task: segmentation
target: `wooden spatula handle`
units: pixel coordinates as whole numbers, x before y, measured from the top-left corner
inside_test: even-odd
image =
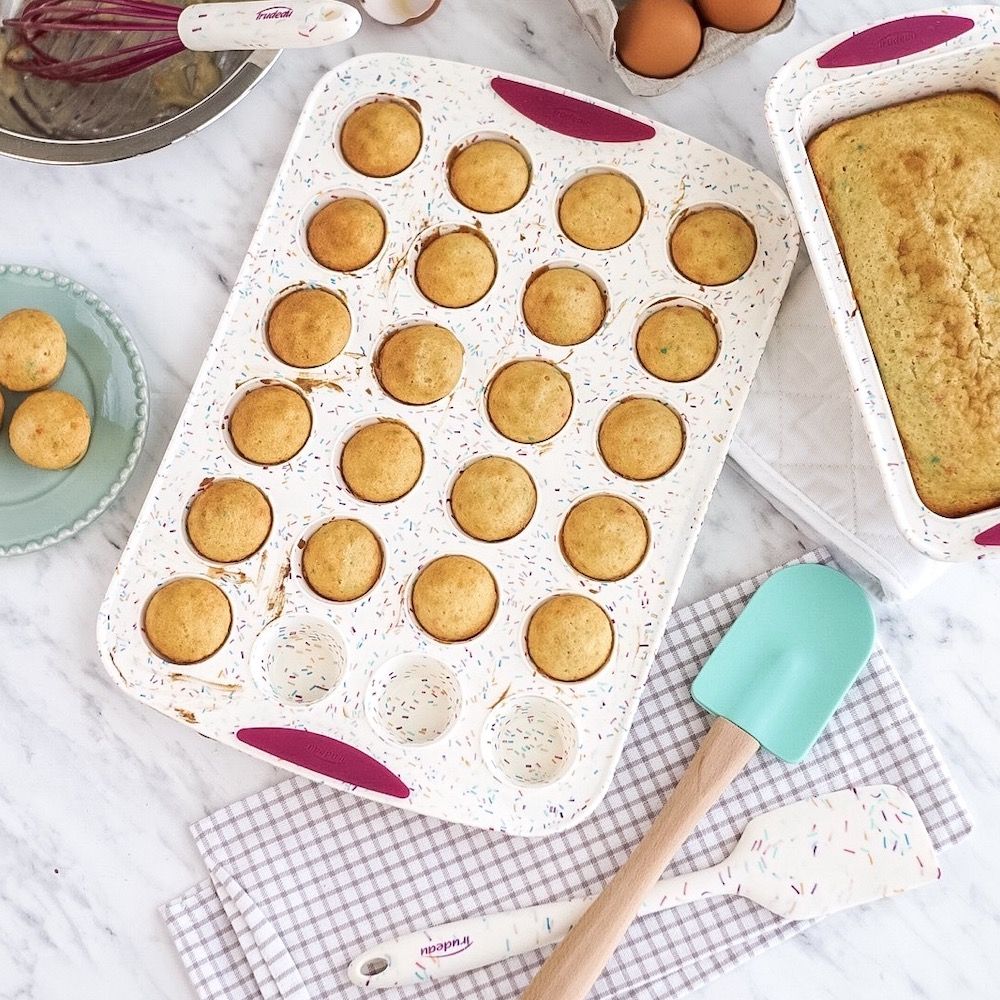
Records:
[[[697,824],[759,749],[758,741],[721,716],[712,725],[691,762],[657,817],[632,854],[544,964],[536,977],[522,995],[521,1000],[583,1000],[631,924],[647,894]]]

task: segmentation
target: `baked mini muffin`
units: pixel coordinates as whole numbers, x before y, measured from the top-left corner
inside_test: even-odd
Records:
[[[432,403],[443,398],[454,390],[461,375],[464,353],[462,345],[450,331],[434,324],[418,324],[401,329],[391,334],[382,344],[375,361],[375,371],[381,385],[388,394],[401,402],[415,405]]]
[[[512,538],[526,527],[534,513],[537,501],[536,488],[528,472],[516,462],[504,457],[492,456],[478,460],[467,467],[457,478],[451,493],[452,512],[461,529],[476,539],[493,542]]]
[[[414,432],[400,421],[383,420],[361,427],[345,444],[341,458],[341,471],[349,490],[361,499],[379,503],[397,500],[410,491],[419,479],[423,465],[423,451],[419,440]]]
[[[89,446],[91,430],[89,415],[80,400],[68,393],[56,390],[45,390],[26,397],[12,414],[8,432],[12,450],[23,462],[41,469],[60,470],[73,466],[82,459]]]
[[[188,511],[185,524],[189,539],[197,552],[210,561],[226,563],[239,561],[252,556],[264,543],[272,527],[272,510],[263,492],[256,486],[244,480],[225,479],[213,481],[195,497]]]
[[[607,663],[613,647],[613,631],[611,622],[604,610],[589,598],[577,595],[558,595],[547,600],[532,615],[527,632],[528,654],[539,671],[556,680],[563,681],[578,681],[593,675]]]
[[[346,120],[341,131],[340,140],[341,151],[347,163],[360,173],[374,177],[387,177],[399,173],[411,164],[419,152],[422,139],[420,122],[415,114],[404,105],[396,101],[376,101],[357,108]]]
[[[336,519],[326,523],[310,535],[304,547],[302,558],[303,572],[307,583],[320,597],[339,602],[356,600],[370,591],[377,581],[382,569],[383,561],[382,549],[378,539],[368,527],[359,521],[351,519]]]
[[[67,356],[67,345],[65,333],[56,319],[47,313],[36,309],[19,309],[0,317],[0,385],[14,391],[33,391],[51,386],[63,372]]]
[[[573,398],[569,380],[556,366],[542,360],[526,360],[512,363],[501,370],[494,378],[488,390],[487,407],[490,418],[497,430],[507,438],[523,443],[538,443],[551,438],[564,427],[571,413]]]
[[[559,346],[573,346],[584,342],[594,335],[604,320],[607,309],[604,293],[596,280],[586,273],[574,267],[555,267],[543,271],[532,278],[527,286],[522,303],[526,324],[534,335],[547,343]]]
[[[632,573],[643,559],[648,546],[648,530],[644,518],[632,504],[619,497],[600,495],[585,499],[572,508],[563,525],[560,537],[562,549],[569,563],[580,573],[596,580],[611,581],[622,579]]]
[[[5,409],[5,401],[2,392],[0,392],[0,428],[2,428]]]
[[[385,242],[385,222],[379,210],[370,202],[360,198],[337,198],[317,212],[310,220],[307,227],[307,241],[310,252],[321,265],[336,271],[352,271],[364,267],[377,257]]]
[[[583,176],[567,189],[559,204],[559,220],[564,233],[574,242],[586,248],[597,250],[607,250],[623,245],[636,233],[642,218],[642,201],[638,190],[630,180],[617,173],[603,172]]]
[[[520,150],[509,142],[493,139],[477,141],[463,149],[453,158],[449,171],[449,183],[457,200],[474,211],[492,213],[508,210],[519,202],[527,191],[530,179],[530,167]]]
[[[232,623],[232,613],[229,600],[220,588],[210,581],[198,578],[183,578],[168,583],[156,591],[148,603],[144,614],[143,625],[148,640],[156,652],[164,659],[177,664],[192,664],[212,656],[226,642]]]
[[[681,420],[672,409],[659,401],[646,398],[632,398],[617,404],[602,421],[599,432],[599,447],[604,460],[613,472],[631,480],[649,480],[664,474],[677,462],[683,446],[684,436]]]
[[[689,213],[675,228],[670,238],[670,253],[674,264],[683,276],[696,283],[711,286],[724,284],[739,278],[750,267],[756,252],[756,235],[749,223],[737,213],[723,208],[709,208]]]
[[[435,638],[444,642],[464,641],[472,638],[484,630],[493,618],[498,604],[498,590],[493,576],[483,564],[465,556],[452,555],[440,557],[429,564],[420,572],[413,586],[412,597],[413,612],[422,628]]]
[[[458,308],[470,305],[480,300],[491,288],[496,277],[496,261],[491,248],[484,237],[469,231],[461,230],[433,237],[422,249],[416,263],[416,282],[421,292],[434,303],[445,307]]]
[[[703,310],[690,306],[665,306],[647,318],[640,327],[636,342],[637,354],[642,365],[655,377],[669,382],[685,382],[696,378],[705,373],[712,365],[718,352],[719,340],[715,325]]]
[[[296,368],[311,368],[330,363],[344,348],[350,335],[351,319],[347,306],[337,295],[320,289],[303,288],[284,295],[273,307],[267,321],[267,340],[272,351],[283,362]]]
[[[271,384],[253,389],[241,398],[231,414],[229,427],[233,445],[241,456],[256,464],[271,465],[287,461],[299,452],[305,444],[311,429],[311,413],[308,405],[299,393],[283,385]]]

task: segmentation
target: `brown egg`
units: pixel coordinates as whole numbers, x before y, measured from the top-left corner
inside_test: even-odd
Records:
[[[784,0],[697,0],[698,9],[707,24],[725,31],[736,32],[749,32],[762,28],[775,18]]]
[[[685,0],[634,0],[619,13],[615,36],[618,59],[629,69],[639,75],[656,78],[666,78],[676,76],[690,66],[700,51],[702,40],[702,27],[694,8]]]

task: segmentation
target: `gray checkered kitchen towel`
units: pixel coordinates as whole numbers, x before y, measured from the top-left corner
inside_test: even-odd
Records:
[[[483,912],[520,907],[596,891],[622,863],[690,759],[710,722],[687,691],[702,663],[763,580],[766,573],[674,613],[652,672],[612,787],[596,814],[569,832],[534,841],[466,828],[380,805],[296,777],[214,813],[191,828],[211,878],[162,908],[165,919],[200,1000],[358,1000],[364,993],[349,983],[345,971],[351,959],[374,943],[425,926]],[[678,872],[714,864],[727,855],[750,817],[777,806],[858,784],[887,782],[903,787],[913,798],[938,849],[953,844],[970,832],[969,818],[896,673],[883,652],[878,649],[805,764],[790,766],[762,753],[735,782],[689,840],[669,870]],[[657,1000],[680,996],[801,929],[740,898],[723,896],[637,920],[594,990],[595,1000]],[[439,1000],[504,1000],[518,996],[537,968],[543,955],[538,951],[407,993]],[[799,561],[830,561],[822,549]]]

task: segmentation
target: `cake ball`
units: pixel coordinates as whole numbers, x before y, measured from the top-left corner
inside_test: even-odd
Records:
[[[232,610],[228,599],[222,590],[212,582],[199,578],[183,578],[168,583],[156,591],[148,603],[143,618],[143,625],[148,641],[159,656],[168,661],[179,664],[192,664],[206,659],[218,651],[226,641],[232,624]]]
[[[495,257],[485,238],[473,232],[462,230],[436,236],[427,243],[421,251],[416,264],[416,282],[421,292],[435,304],[450,308],[461,308],[472,304],[483,298],[493,285],[497,270]]]
[[[564,233],[574,242],[588,249],[607,250],[623,245],[636,233],[642,218],[642,201],[637,187],[624,176],[610,171],[584,175],[567,189],[559,204],[559,220]]]
[[[89,447],[91,428],[90,418],[81,401],[71,394],[56,390],[44,390],[33,394],[24,399],[12,414],[8,431],[11,447],[17,457],[27,464],[41,469],[58,470],[69,468],[81,460]]]
[[[572,409],[573,395],[568,379],[556,366],[542,360],[526,360],[512,363],[501,370],[494,378],[488,390],[487,407],[490,418],[496,428],[503,436],[520,443],[539,443],[552,437],[560,431],[568,421]]]
[[[434,324],[418,324],[395,331],[384,341],[376,357],[375,370],[380,383],[388,394],[401,402],[416,405],[433,403],[445,397],[455,389],[461,375],[464,353],[462,345],[450,331]]]
[[[313,288],[302,288],[283,296],[272,309],[267,322],[267,340],[272,351],[284,363],[297,368],[313,368],[329,363],[344,349],[350,334],[351,318],[347,307],[341,298],[330,292]]]
[[[465,556],[451,555],[438,558],[424,568],[415,581],[412,593],[412,606],[414,614],[421,627],[433,637],[443,642],[458,642],[473,638],[487,627],[495,614],[498,602],[498,590],[492,574],[482,563]]]
[[[628,479],[643,481],[655,478],[666,473],[677,461],[683,448],[684,434],[680,419],[672,409],[659,401],[646,398],[632,398],[617,404],[602,421],[599,432],[599,447],[604,460],[613,472]]]
[[[712,366],[718,352],[719,342],[716,327],[705,311],[689,306],[665,306],[652,314],[642,324],[637,335],[636,346],[638,357],[644,368],[657,378],[671,382],[686,382],[701,376]]]
[[[522,152],[509,142],[493,139],[476,141],[460,151],[452,160],[449,171],[449,183],[457,200],[475,212],[496,213],[510,209],[522,199],[528,188],[530,179],[530,168]]]
[[[547,343],[558,346],[575,346],[588,340],[595,334],[604,320],[607,309],[604,293],[596,280],[587,273],[572,267],[554,267],[541,272],[531,279],[526,289],[522,304],[525,321],[530,331],[537,337]]]
[[[343,602],[357,600],[373,588],[381,573],[383,562],[382,547],[373,531],[359,521],[345,518],[329,521],[310,535],[303,550],[302,567],[307,584],[320,596],[332,601]]]
[[[244,480],[224,479],[213,481],[196,495],[189,508],[185,523],[189,539],[198,553],[208,560],[224,563],[236,562],[247,558],[257,552],[266,540],[272,525],[272,511],[266,496],[258,487]]]
[[[538,608],[531,617],[527,632],[527,644],[529,657],[540,672],[553,679],[561,681],[579,681],[591,676],[601,669],[610,658],[614,639],[612,625],[605,611],[593,601],[580,595],[558,595],[549,599]]]
[[[251,390],[239,400],[231,414],[229,428],[233,444],[238,453],[249,461],[263,465],[279,464],[290,459],[304,447],[310,433],[312,420],[309,407],[302,395],[289,387],[277,384],[268,384]]]
[[[670,238],[670,255],[679,272],[691,281],[702,285],[715,286],[736,280],[748,270],[756,254],[756,235],[750,224],[740,215],[730,210],[721,208],[707,208],[689,213],[676,226]]]
[[[573,507],[563,524],[560,540],[563,551],[569,563],[580,573],[593,579],[604,581],[619,580],[634,572],[644,557],[648,546],[648,529],[644,518],[635,506],[621,498],[607,495],[600,495],[585,499]]]
[[[381,178],[398,174],[414,161],[420,149],[422,138],[420,123],[415,113],[399,101],[374,101],[359,107],[348,116],[341,130],[340,145],[343,156],[350,166],[364,175]]]
[[[332,270],[345,272],[357,270],[371,263],[378,255],[384,245],[386,231],[384,219],[379,211],[371,202],[358,198],[345,197],[336,199],[317,212],[311,219],[307,227],[307,241],[310,252],[318,263]]]
[[[391,420],[382,420],[362,427],[345,444],[341,458],[341,471],[348,488],[359,498],[371,502],[382,503],[397,500],[410,491],[419,479],[423,466],[423,451],[419,440],[414,432],[402,422]]]
[[[476,461],[463,470],[455,482],[450,496],[453,515],[463,531],[476,539],[493,542],[507,540],[519,534],[529,523],[534,513],[537,501],[536,489],[532,478],[524,468],[512,460],[504,457],[490,456]]]
[[[13,311],[0,318],[0,385],[12,391],[27,392],[45,388],[53,384],[63,372],[67,356],[67,341],[62,327],[53,316],[40,310],[25,308]]]

